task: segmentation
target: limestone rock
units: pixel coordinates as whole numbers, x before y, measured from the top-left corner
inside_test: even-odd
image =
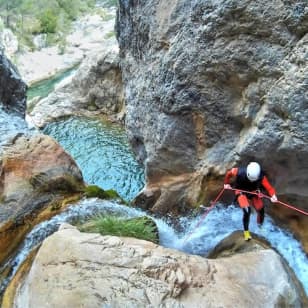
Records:
[[[51,77],[56,74],[69,69],[79,64],[90,53],[94,50],[98,52],[102,50],[102,46],[110,46],[115,45],[116,41],[113,34],[114,28],[114,19],[105,20],[101,15],[85,15],[73,22],[71,30],[63,43],[55,46],[45,46],[46,37],[42,35],[34,37],[34,44],[38,50],[24,52],[16,54],[16,62],[22,77],[29,86],[35,83]],[[113,10],[107,12],[111,16],[115,14]]]
[[[26,85],[21,79],[16,67],[8,60],[0,48],[0,105],[3,109],[5,111],[16,114],[24,118],[25,113],[26,105],[25,106],[26,98]]]
[[[13,33],[11,29],[5,28],[1,31],[0,29],[0,46],[2,45],[7,56],[11,59],[18,50],[19,44],[17,38]],[[0,25],[1,23],[1,18],[0,20]]]
[[[84,61],[77,71],[74,76],[64,81],[58,85],[54,92],[47,97],[37,102],[30,114],[31,119],[36,126],[41,127],[52,121],[64,116],[75,115],[84,115],[89,116],[102,114],[110,116],[120,114],[124,107],[124,101],[122,87],[121,71],[119,65],[118,53],[113,47],[100,53],[95,52]]]
[[[127,112],[126,125],[131,144],[139,160],[145,165],[147,183],[139,199],[144,199],[153,192],[153,188],[162,186],[165,192],[164,207],[161,203],[161,194],[157,193],[157,198],[148,203],[149,208],[163,213],[179,207],[179,202],[187,206],[201,202],[206,203],[216,195],[222,187],[223,177],[228,168],[254,160],[259,161],[268,173],[280,197],[286,201],[296,200],[296,205],[307,210],[308,160],[303,158],[308,155],[308,101],[307,97],[308,59],[307,41],[308,15],[307,5],[302,1],[254,1],[204,0],[196,1],[170,0],[138,1],[124,1],[120,2],[116,27],[119,43]],[[185,173],[187,179],[180,190],[177,185],[178,194],[174,195],[174,186]],[[173,178],[168,189],[165,178]],[[305,219],[297,215],[299,220]]]
[[[2,53],[0,53],[0,263],[12,253],[27,232],[31,229],[33,220],[51,201],[79,191],[83,184],[81,172],[70,156],[52,138],[39,134],[35,131],[28,128],[24,118],[26,100],[25,95],[26,88],[17,71]]]
[[[158,246],[152,243],[130,238],[122,238],[107,236],[103,237],[97,234],[82,234],[76,229],[69,229],[65,228],[55,233],[44,241],[36,257],[29,273],[20,284],[15,295],[14,307],[28,308],[33,307],[103,307],[209,307],[272,307],[285,306],[300,307],[300,298],[295,286],[282,265],[281,258],[273,250],[265,249],[240,254],[230,257],[213,260],[191,255]]]
[[[17,246],[22,237],[31,227],[31,222],[48,204],[59,196],[80,191],[83,185],[83,181],[81,173],[75,162],[53,139],[48,136],[36,134],[28,137],[24,135],[17,136],[11,145],[6,147],[1,158],[0,167],[0,194],[1,198],[0,207],[0,262],[11,253],[13,249]]]
[[[31,137],[21,136],[15,139],[13,144],[5,149],[2,157],[0,178],[1,180],[0,192],[4,202],[9,202],[18,200],[22,200],[28,195],[36,191],[56,193],[58,191],[72,191],[78,187],[78,182],[82,184],[82,177],[79,169],[71,157],[51,137],[44,135],[37,134]]]

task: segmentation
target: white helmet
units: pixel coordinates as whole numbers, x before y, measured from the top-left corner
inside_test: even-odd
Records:
[[[247,167],[247,171],[246,171],[248,179],[252,182],[253,182],[259,179],[261,171],[261,168],[259,164],[255,162],[250,162]]]

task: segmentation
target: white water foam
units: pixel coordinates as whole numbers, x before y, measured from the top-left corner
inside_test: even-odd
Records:
[[[161,240],[162,245],[197,255],[206,256],[210,250],[216,246],[221,240],[236,230],[242,230],[242,212],[240,208],[233,205],[227,206],[219,204],[202,220],[202,214],[192,219],[188,218],[182,218],[181,223],[182,227],[185,231],[179,234],[174,232],[174,230],[169,226],[164,229],[162,224],[158,224],[160,228]],[[256,222],[256,214],[252,214],[250,221],[250,231],[263,237],[282,255],[294,272],[308,295],[308,260],[306,255],[302,248],[301,244],[296,240],[290,232],[284,230],[277,226],[269,216],[265,216],[265,220],[262,229],[259,229]]]
[[[90,216],[97,214],[110,214],[129,218],[143,216],[148,216],[155,220],[159,230],[160,244],[165,247],[171,248],[183,251],[187,253],[204,256],[224,238],[236,230],[242,229],[242,212],[239,208],[232,205],[227,207],[223,205],[219,204],[202,220],[202,214],[192,218],[186,217],[182,217],[177,224],[183,231],[178,233],[167,219],[158,219],[150,216],[141,210],[121,205],[115,202],[105,201],[97,199],[86,199],[73,206],[61,214],[36,226],[27,236],[19,252],[14,260],[14,269],[11,278],[32,249],[43,241],[48,236],[57,230],[59,225],[63,222],[71,222],[75,220],[85,220]],[[261,232],[255,223],[256,215],[251,215],[250,230],[253,232],[265,237],[277,250],[285,259],[303,285],[306,292],[308,295],[308,263],[307,258],[298,241],[288,232],[283,230],[274,224],[267,215]]]

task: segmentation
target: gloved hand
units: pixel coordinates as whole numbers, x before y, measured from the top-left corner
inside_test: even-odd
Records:
[[[224,184],[224,189],[232,189],[231,185],[229,184]]]
[[[274,194],[275,195],[271,196],[270,200],[272,200],[270,201],[274,203],[278,201],[278,199],[276,195]]]

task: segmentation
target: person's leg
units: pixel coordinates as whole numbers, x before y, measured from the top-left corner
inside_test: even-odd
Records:
[[[247,240],[251,239],[251,236],[249,230],[249,225],[251,210],[249,202],[247,196],[243,194],[239,194],[241,195],[238,195],[237,200],[238,204],[239,204],[243,211],[243,218],[244,236],[245,240]]]
[[[257,223],[258,225],[262,225],[264,221],[264,216],[265,214],[264,207],[262,199],[256,196],[252,198],[252,203],[257,212]]]
[[[247,207],[243,208],[243,223],[244,231],[248,231],[249,229],[249,225],[251,212],[251,208],[250,207]]]

